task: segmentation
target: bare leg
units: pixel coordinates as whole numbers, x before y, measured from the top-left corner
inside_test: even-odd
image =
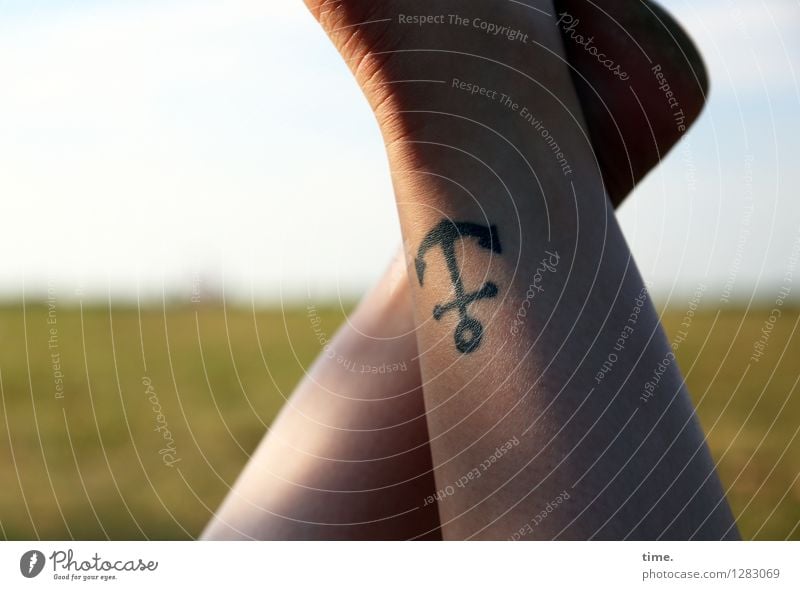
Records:
[[[265,440],[214,523],[205,531],[208,538],[403,538],[438,529],[438,516],[427,500],[436,492],[431,474],[417,478],[429,484],[420,488],[403,485],[383,486],[389,474],[396,471],[397,461],[344,462],[323,458],[336,455],[338,450],[364,443],[364,434],[318,424],[305,418],[303,407],[326,406],[326,419],[335,422],[341,418],[378,427],[394,416],[398,403],[339,403],[333,409],[325,382],[335,381],[339,395],[353,396],[356,392],[382,383],[342,369],[339,363],[326,362],[323,357],[289,402],[289,407],[271,428],[271,436]],[[642,77],[630,82],[636,93],[620,93],[607,84],[606,72],[590,54],[573,46],[569,58],[575,70],[574,76],[612,203],[619,204],[632,188],[683,134],[674,126],[659,91]],[[695,120],[704,102],[705,78],[702,63],[690,42],[669,17],[646,3],[632,11],[629,3],[617,1],[604,4],[604,15],[592,14],[593,6],[581,0],[561,0],[557,9],[581,23],[581,28],[597,38],[597,43],[620,55],[642,50],[664,67],[683,102],[688,125]],[[375,340],[362,336],[352,325],[343,326],[335,347],[357,350],[365,345],[409,369],[392,377],[397,390],[409,391],[401,408],[422,408],[421,382],[416,363],[416,341],[406,338]],[[391,322],[396,311],[379,304],[389,282],[397,286],[408,281],[404,269],[393,269],[365,300],[359,311],[360,322],[381,326]],[[411,420],[405,427],[377,430],[377,443],[397,449],[407,449],[407,440],[428,440],[425,420]],[[379,506],[415,505],[426,509],[362,525],[365,498]],[[289,462],[299,474],[314,473],[330,492],[322,493],[309,490],[302,475],[300,481],[268,475],[280,473]],[[293,431],[298,424],[320,450],[317,454],[286,450],[282,441],[294,439]],[[427,473],[431,467],[429,451],[402,453],[408,461],[420,460],[418,465],[403,463],[403,473]],[[363,482],[362,489],[381,488],[381,493],[335,493],[336,489],[346,489],[350,482]],[[264,500],[282,496],[282,506],[294,507],[280,514]],[[296,510],[310,502],[317,520],[302,517],[310,510]],[[410,300],[403,304],[410,319]],[[416,502],[408,502],[410,492],[417,495]],[[616,26],[608,26],[610,16]]]
[[[464,482],[459,491],[438,504],[445,538],[603,538],[731,538],[732,520],[673,356],[606,198],[599,164],[593,157],[586,125],[564,58],[552,2],[535,2],[535,11],[518,3],[436,2],[439,13],[460,15],[455,26],[444,28],[409,26],[406,16],[430,14],[430,4],[411,1],[313,3],[311,7],[353,69],[376,114],[388,146],[404,235],[420,248],[414,261],[417,283],[412,293],[437,489]],[[508,39],[495,37],[474,23],[504,25],[523,22],[535,45],[524,53]],[[459,84],[465,79],[514,98],[509,106],[476,99]],[[627,334],[611,374],[597,382],[597,373],[623,332]],[[535,518],[558,497],[560,509],[543,521]],[[445,80],[445,85],[391,84],[399,80]],[[551,151],[541,128],[557,136],[561,150]],[[658,376],[658,396],[646,388]]]
[[[439,538],[437,506],[423,502],[435,487],[422,397],[410,298],[403,260],[397,260],[398,268],[391,269],[365,298],[330,345],[329,352],[319,358],[282,411],[203,537],[214,539],[247,538],[266,539],[408,539],[419,536],[430,539]],[[391,373],[371,373],[372,369],[387,368]]]

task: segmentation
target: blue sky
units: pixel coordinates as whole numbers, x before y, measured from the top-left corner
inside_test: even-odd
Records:
[[[0,190],[5,208],[0,243],[0,291],[7,296],[38,293],[51,284],[64,298],[79,290],[88,296],[125,298],[187,292],[198,279],[236,299],[357,295],[380,275],[400,241],[388,172],[375,122],[349,74],[300,1],[226,0],[0,1]],[[687,27],[706,57],[712,79],[711,100],[700,122],[620,212],[621,222],[644,276],[663,296],[689,291],[702,281],[714,290],[734,276],[735,296],[746,299],[756,292],[770,298],[784,274],[792,245],[800,238],[800,90],[800,4],[792,1],[672,0],[663,2]],[[748,198],[755,204],[751,220],[745,215]]]

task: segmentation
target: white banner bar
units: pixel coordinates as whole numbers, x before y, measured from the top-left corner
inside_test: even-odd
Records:
[[[0,588],[99,588],[130,589],[178,587],[189,590],[194,583],[198,588],[285,588],[399,590],[414,588],[458,589],[515,588],[714,588],[799,589],[800,544],[788,542],[730,543],[582,543],[577,542],[390,543],[365,543],[131,542],[0,542]]]

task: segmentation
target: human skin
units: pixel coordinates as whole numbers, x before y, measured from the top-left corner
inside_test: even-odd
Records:
[[[310,5],[353,72],[374,111],[386,143],[404,239],[420,249],[413,262],[417,275],[412,297],[436,487],[441,490],[461,480],[514,439],[514,447],[438,505],[444,539],[508,539],[524,531],[526,538],[601,539],[714,539],[735,537],[735,527],[680,372],[605,194],[601,170],[591,148],[587,127],[565,59],[552,1],[531,3],[436,2],[437,13],[459,14],[466,26],[416,26],[401,15],[430,15],[431,4],[410,0],[379,3],[347,2]],[[523,22],[534,43],[524,52],[514,40],[489,34],[475,22],[499,25]],[[465,80],[510,96],[517,108],[472,96],[450,80]],[[570,174],[542,133],[531,131],[531,118],[539,120],[568,155]],[[626,326],[631,327],[610,374],[594,381]],[[569,495],[553,515],[528,527],[552,499]],[[444,84],[396,83],[410,80],[441,80]],[[658,379],[654,393],[646,386]]]
[[[203,536],[207,539],[319,540],[422,539],[440,539],[436,504],[423,505],[423,499],[433,492],[434,482],[414,332],[410,293],[403,260],[398,258],[378,284],[367,294],[323,352],[288,401]],[[388,373],[378,372],[388,366]]]
[[[598,318],[584,317],[578,313],[572,329],[576,336],[562,337],[569,332],[566,327],[557,326],[558,317],[535,318],[540,323],[533,330],[528,325],[521,327],[524,334],[519,338],[523,344],[511,341],[508,349],[512,354],[504,354],[501,363],[468,358],[469,363],[478,364],[477,370],[467,365],[467,356],[484,354],[487,344],[468,355],[454,354],[452,343],[435,322],[422,320],[421,342],[430,351],[422,356],[423,373],[435,377],[425,381],[426,403],[434,405],[429,407],[435,459],[437,456],[436,484],[432,480],[422,451],[428,433],[419,419],[424,410],[418,400],[420,396],[419,375],[414,369],[380,382],[381,408],[396,408],[396,411],[386,412],[399,420],[393,424],[415,425],[413,441],[423,440],[421,447],[407,441],[400,446],[393,446],[389,433],[394,437],[397,427],[379,433],[375,440],[381,440],[388,456],[400,449],[409,461],[373,461],[371,456],[366,462],[384,466],[394,465],[390,470],[397,477],[392,480],[392,501],[384,501],[381,510],[371,512],[368,506],[382,503],[372,501],[376,497],[371,483],[366,488],[354,488],[362,491],[349,493],[297,491],[298,483],[314,476],[308,473],[336,473],[336,477],[325,477],[325,486],[334,481],[341,489],[365,480],[358,477],[370,472],[364,469],[364,463],[337,463],[335,468],[320,468],[318,459],[309,461],[314,452],[325,453],[327,457],[337,457],[337,445],[330,442],[337,440],[335,434],[310,437],[306,414],[314,415],[314,406],[318,406],[321,391],[347,391],[349,397],[362,399],[361,388],[348,376],[336,378],[336,367],[322,361],[312,371],[310,378],[299,389],[299,399],[293,399],[273,430],[273,443],[264,443],[251,464],[264,465],[294,465],[289,471],[276,479],[284,482],[267,481],[262,469],[248,468],[234,493],[238,497],[249,496],[251,501],[263,506],[266,489],[270,491],[268,495],[285,503],[276,502],[278,516],[258,518],[259,525],[242,531],[253,518],[244,523],[232,523],[237,510],[222,510],[219,520],[228,525],[214,525],[207,532],[208,537],[232,536],[239,534],[258,538],[409,538],[429,532],[429,538],[436,536],[436,506],[421,506],[419,499],[425,496],[425,490],[443,489],[462,479],[496,451],[490,440],[499,441],[498,446],[513,438],[522,441],[511,449],[516,456],[504,455],[502,461],[491,463],[491,471],[482,472],[479,479],[472,480],[456,494],[438,503],[445,519],[443,533],[448,538],[478,537],[501,538],[517,535],[538,513],[536,501],[545,507],[557,494],[547,495],[548,490],[554,492],[553,482],[573,476],[582,477],[576,492],[570,494],[569,504],[559,505],[558,516],[549,517],[549,522],[540,522],[524,535],[528,538],[547,538],[560,534],[566,538],[589,538],[592,525],[597,537],[622,538],[626,526],[633,537],[653,538],[663,531],[666,536],[688,537],[684,523],[698,522],[704,506],[711,506],[697,501],[683,512],[692,516],[684,518],[679,513],[675,522],[659,531],[657,521],[646,514],[635,524],[635,511],[614,503],[600,514],[609,516],[610,523],[584,516],[588,512],[596,513],[598,502],[602,507],[610,503],[598,491],[613,493],[618,487],[613,481],[609,482],[607,477],[578,473],[581,460],[584,466],[595,459],[591,452],[599,450],[596,443],[619,433],[615,442],[644,438],[645,431],[652,422],[644,419],[630,422],[640,430],[631,433],[621,431],[613,420],[622,417],[618,414],[632,411],[625,387],[609,388],[608,397],[612,398],[617,405],[605,406],[590,396],[583,398],[583,405],[567,397],[563,392],[573,386],[572,367],[557,355],[550,357],[539,349],[547,346],[536,346],[538,337],[546,344],[563,344],[567,351],[562,357],[584,354],[579,370],[599,359],[589,339],[601,340],[613,334],[614,330],[604,333],[604,327],[616,320],[618,324],[628,312],[615,311],[615,307],[626,307],[618,304],[615,288],[619,288],[630,295],[642,285],[634,271],[629,270],[626,250],[617,229],[613,227],[613,216],[610,219],[606,207],[598,207],[589,196],[582,200],[575,199],[573,211],[558,200],[553,202],[553,225],[563,230],[561,252],[571,252],[576,258],[592,252],[593,246],[582,249],[576,243],[585,240],[591,245],[607,244],[615,255],[590,260],[581,272],[588,273],[594,265],[608,268],[607,274],[611,276],[609,289],[590,284],[589,291],[601,302],[592,301],[586,317],[598,311],[609,317],[600,322]],[[405,214],[416,222],[421,210],[430,206],[432,201],[418,196],[429,191],[439,193],[433,202],[453,215],[472,214],[472,211],[454,203],[453,191],[445,183],[421,181],[417,177],[421,173],[428,176],[446,171],[448,175],[470,176],[471,170],[454,158],[419,150],[417,145],[411,149],[398,148],[392,159],[399,196],[412,197],[411,212]],[[401,272],[400,280],[404,286],[398,288],[398,272],[384,280],[375,293],[367,297],[352,322],[386,336],[387,317],[410,315],[402,306],[411,306],[407,297],[402,301],[381,292],[387,283],[393,284],[393,296],[405,293],[406,283]],[[613,374],[627,373],[629,380],[640,371],[639,363],[657,359],[666,348],[649,305],[636,329],[643,334],[641,343],[632,337],[627,348],[634,360],[619,360]],[[420,135],[429,141],[431,136],[449,140],[458,136],[471,154],[480,153],[480,142],[471,135],[471,130],[434,124],[420,129],[415,122],[398,122],[394,113],[379,121],[390,139],[399,127],[410,126],[412,142]],[[699,451],[691,461],[683,463],[689,473],[708,467],[708,457],[702,444],[701,431],[692,422],[678,436],[672,436],[672,449],[661,456],[662,462],[676,463],[678,468],[682,460],[690,455],[684,450],[699,442]],[[656,446],[655,452],[643,452],[641,459],[611,448],[594,464],[593,470],[617,467],[632,457],[634,466],[617,478],[626,483],[640,483],[636,478],[645,475],[644,463],[658,460],[658,451],[667,445]],[[514,217],[518,223],[536,224],[537,217],[546,217],[546,208],[531,207],[522,200],[529,197],[517,197],[513,202],[519,213],[508,218],[508,210],[490,199],[481,202],[485,210],[505,222],[497,226],[502,229],[513,225]],[[658,425],[653,431],[657,437],[668,436],[676,431],[669,428],[692,416],[684,392],[678,388],[672,404],[658,403],[658,411],[649,409],[657,406],[654,400],[646,411],[663,413],[666,427]],[[573,275],[574,269],[559,290],[566,296],[558,308],[552,300],[541,305],[545,313],[549,309],[559,314],[580,308],[584,302],[579,295],[576,300],[574,290],[585,291],[587,283]],[[392,361],[414,357],[415,342],[407,337],[414,325],[397,325],[398,332],[406,335],[388,341],[390,344],[380,358]],[[315,408],[318,416],[321,411],[333,431],[335,424],[349,415],[352,424],[359,421],[358,416],[364,413],[353,407],[364,406],[366,402],[326,403],[323,409]],[[501,286],[507,297],[515,289],[514,271],[527,263],[522,258],[542,249],[543,242],[519,238],[519,243],[514,245],[520,262],[512,267],[501,268],[509,285]],[[600,174],[608,180],[608,163],[593,167],[585,162],[581,164],[580,186],[586,186],[581,195],[592,195],[599,183]],[[519,192],[529,190],[532,183],[527,166],[509,166],[500,176],[509,186],[519,187]],[[375,341],[368,350],[347,344],[359,330],[348,326],[333,345],[357,357],[376,353]],[[482,380],[490,386],[497,383],[497,375],[512,375],[511,384],[489,389],[492,398],[499,401],[490,412],[485,408],[489,403],[481,403],[474,393],[488,389],[474,382]],[[543,177],[541,199],[545,204],[549,199],[567,200],[562,191],[558,198],[559,178],[551,173]],[[605,233],[579,228],[571,222],[574,215],[602,219]],[[719,498],[719,492],[714,488],[715,479],[712,468],[710,480],[690,491],[698,491],[695,497],[702,500],[708,496]],[[546,154],[536,153],[536,146],[527,144],[524,137],[518,143],[527,157],[519,159],[546,163]],[[650,497],[647,492],[658,485],[643,478],[640,497],[633,498],[627,503],[641,507]],[[541,425],[520,438],[519,432],[524,429],[517,424],[526,414]],[[560,449],[569,449],[570,460],[546,474],[548,463],[558,458]],[[436,101],[436,96],[394,96],[380,101]],[[493,327],[497,327],[498,319],[486,323],[485,339],[493,338],[495,343],[508,344],[510,339],[498,340]],[[608,182],[608,196],[617,203],[625,183]],[[479,257],[475,258],[475,268],[467,268],[474,263],[470,258],[464,262],[465,269],[482,276]],[[275,433],[304,433],[291,439],[288,446],[274,440],[281,437]],[[709,511],[711,525],[725,521],[723,510]],[[374,399],[376,383],[360,380],[365,396],[372,394]],[[571,87],[562,76],[548,82],[548,88]],[[647,171],[638,162],[632,162],[632,177],[634,180]],[[541,382],[538,396],[524,390],[527,383]],[[487,180],[476,174],[467,186],[481,186]],[[532,92],[532,104],[547,103],[541,93]],[[571,139],[571,151],[580,152],[581,137]],[[664,508],[655,506],[661,501],[643,507],[664,516]],[[670,474],[660,467],[646,477],[664,477]],[[681,481],[677,491],[690,488],[698,480]],[[407,236],[414,233],[414,223],[409,223],[407,218],[403,226]],[[422,298],[424,303],[418,307],[433,308],[433,302],[424,300],[424,294],[416,293],[418,302]],[[560,130],[568,121],[562,120],[548,125]],[[673,370],[670,375],[672,385],[679,383],[680,377]],[[514,493],[536,485],[535,494]],[[415,165],[399,174],[396,172],[410,160]],[[299,448],[312,447],[311,455],[295,452]],[[502,145],[486,150],[489,159],[495,149],[502,154]],[[587,508],[582,513],[575,507],[580,499]],[[346,452],[359,456],[356,444]],[[577,112],[574,95],[569,112]],[[500,305],[495,314],[510,314]],[[342,497],[358,498],[356,502],[341,501]],[[559,108],[551,112],[552,119],[558,119]],[[324,498],[334,498],[332,510]],[[517,280],[517,289],[530,286]],[[414,502],[403,505],[403,498],[413,498]],[[497,187],[483,189],[497,195]],[[597,201],[606,202],[601,189]],[[701,527],[700,537],[712,529]],[[439,297],[448,290],[445,285],[439,290]],[[543,370],[546,364],[555,365],[555,369]],[[563,425],[557,436],[547,437]],[[311,468],[298,473],[298,465]],[[284,516],[290,514],[301,516],[292,520]],[[502,256],[509,254],[505,241]],[[577,403],[582,411],[571,413]],[[492,498],[498,495],[505,497],[500,502]],[[298,416],[303,415],[306,423],[298,422]],[[573,419],[579,426],[566,426]],[[496,74],[486,69],[486,78]],[[503,135],[513,136],[513,131],[509,129]],[[583,131],[584,123],[574,125]],[[562,524],[564,531],[553,530]],[[646,361],[637,361],[636,353]],[[665,376],[661,386],[670,381]],[[354,442],[359,437],[347,435]],[[588,441],[583,449],[578,443]],[[537,302],[546,299],[544,292]],[[476,38],[471,44],[480,46]],[[550,445],[556,452],[546,451]],[[387,308],[386,300],[394,302]],[[318,523],[321,514],[324,525]],[[523,525],[504,524],[504,521]],[[365,492],[364,489],[373,489],[373,492]],[[603,354],[611,348],[604,347]],[[540,262],[534,257],[535,266]],[[455,387],[458,395],[452,395]],[[373,470],[373,476],[381,469]],[[386,499],[386,490],[381,497]]]

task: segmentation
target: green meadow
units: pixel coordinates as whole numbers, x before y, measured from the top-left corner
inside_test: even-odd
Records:
[[[187,539],[196,537],[226,493],[265,430],[320,349],[320,333],[330,338],[348,311],[333,307],[315,309],[320,321],[312,325],[306,308],[260,309],[170,305],[165,308],[28,306],[6,304],[0,310],[0,392],[2,396],[0,427],[0,534],[7,539]],[[769,309],[699,311],[677,353],[744,538],[800,540],[800,442],[797,437],[800,420],[798,311],[787,309],[772,330],[759,362],[750,361]],[[684,309],[664,312],[666,331],[674,339],[684,316]]]

